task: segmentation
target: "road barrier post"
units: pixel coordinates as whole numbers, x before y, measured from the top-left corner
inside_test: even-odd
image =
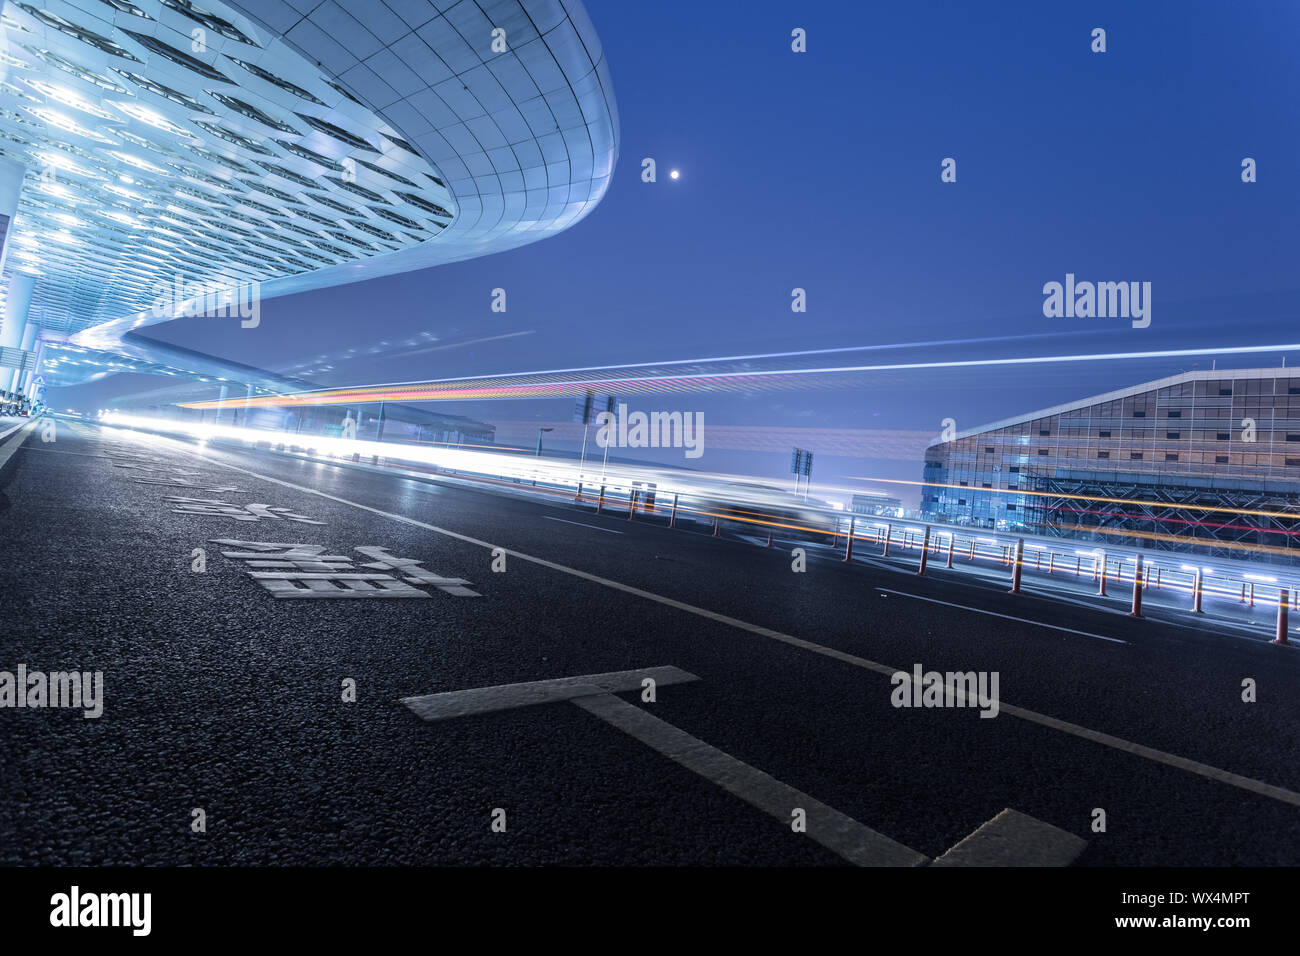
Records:
[[[766,547],[770,549],[773,547],[773,529],[769,528],[769,533],[767,542]]]
[[[675,528],[676,519],[678,507],[679,493],[674,493],[673,503],[670,518],[669,528]]]
[[[1035,554],[1036,562],[1035,567],[1036,571],[1041,571],[1041,550],[1037,550]]]
[[[883,557],[888,557],[890,550],[890,544],[892,536],[892,524],[887,523],[885,531],[884,542]]]
[[[973,562],[975,558],[975,543],[972,539],[969,546],[969,551],[968,560]]]
[[[1196,613],[1202,613],[1202,570],[1198,568],[1195,575],[1193,587],[1193,611]]]
[[[584,482],[580,481],[577,487],[577,491],[575,499],[575,502],[580,503],[582,502],[583,483]]]
[[[1094,557],[1094,573],[1097,574],[1099,562],[1099,580],[1100,580],[1098,596],[1107,596],[1107,560],[1104,550],[1100,557],[1100,562]]]
[[[846,541],[845,554],[843,559],[846,563],[852,561],[853,547],[856,517],[851,517],[851,522]]]
[[[1020,591],[1023,558],[1024,542],[1024,538],[1018,538],[1015,547],[1014,564],[1012,578],[1012,585],[1010,593],[1019,595]]]
[[[926,525],[924,531],[924,539],[922,544],[920,562],[917,574],[922,576],[926,569],[930,545],[931,527]]]
[[[946,567],[950,569],[953,568],[953,559],[955,544],[955,535],[950,534],[947,555]]]
[[[1156,588],[1159,590],[1162,586],[1162,568],[1157,566],[1156,573]]]
[[[1140,554],[1137,558],[1137,564],[1134,577],[1131,609],[1129,613],[1129,617],[1141,618],[1142,598],[1142,583],[1143,579],[1142,568],[1142,558]]]
[[[716,515],[715,518],[714,527],[712,535],[714,537],[720,537],[720,518]]]
[[[1249,587],[1249,607],[1253,608],[1255,605],[1255,586],[1252,582]]]
[[[1283,588],[1280,592],[1275,638],[1272,643],[1276,644],[1285,645],[1289,643],[1288,636],[1288,589]]]
[[[1081,574],[1081,556],[1076,556],[1076,578]]]
[[[606,486],[602,484],[600,490],[597,506],[596,513],[598,515],[602,514],[605,497]]]
[[[638,489],[634,489],[630,492],[629,499],[629,504],[628,521],[632,521],[634,518],[638,493]]]
[[[1008,546],[1004,545],[1002,547],[1001,562],[1004,566],[1007,564],[1008,558]]]
[[[1055,563],[1055,552],[1053,551],[1049,553],[1049,565],[1047,573],[1050,575],[1054,573]]]
[[[1247,584],[1243,581],[1241,585],[1240,595],[1239,599],[1239,603],[1246,603],[1247,589]]]

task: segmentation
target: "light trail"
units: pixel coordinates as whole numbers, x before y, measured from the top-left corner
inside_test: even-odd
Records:
[[[563,379],[554,382],[530,380],[594,369],[557,370],[429,380],[421,383],[384,384],[308,391],[241,401],[240,405],[253,407],[344,404],[353,402],[402,401],[494,400],[575,396],[586,391],[617,394],[755,390],[765,387],[818,387],[815,376],[853,375],[875,372],[997,367],[1217,355],[1300,350],[1300,344],[1273,344],[1267,345],[1128,352],[854,365],[817,368],[758,369],[739,371],[700,372],[691,374]],[[808,353],[774,353],[764,356],[679,360],[657,363],[661,366],[779,358]],[[214,409],[226,403],[213,400],[182,404],[190,409]],[[597,372],[649,366],[651,362],[637,365],[605,366]],[[847,387],[838,383],[827,387]]]

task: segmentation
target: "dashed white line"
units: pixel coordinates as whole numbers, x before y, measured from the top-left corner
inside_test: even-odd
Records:
[[[602,531],[607,533],[622,534],[625,532],[582,523],[548,515],[542,515],[546,519],[565,523],[594,530]]]
[[[1122,644],[1128,644],[1124,640],[1033,620],[922,596],[911,593],[882,588],[876,588],[879,592],[900,596],[904,596],[926,602],[986,615],[1079,635],[1105,641]]]

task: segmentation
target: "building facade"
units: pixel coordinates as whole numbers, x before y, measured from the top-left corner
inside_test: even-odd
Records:
[[[983,426],[927,448],[921,513],[932,519],[962,525],[1176,550],[1209,550],[1215,554],[1289,561],[1299,556],[1300,510],[1300,373],[1277,369],[1189,372]]]

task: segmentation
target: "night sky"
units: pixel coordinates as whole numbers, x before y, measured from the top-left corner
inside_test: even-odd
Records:
[[[814,3],[589,0],[587,5],[609,60],[621,122],[621,155],[612,188],[590,217],[556,238],[489,258],[264,302],[260,328],[242,331],[235,320],[182,320],[150,330],[158,338],[275,371],[330,356],[314,381],[339,385],[814,348],[978,340],[829,358],[827,365],[1274,345],[1299,341],[1295,265],[1300,153],[1295,115],[1300,63],[1293,50],[1300,9],[1288,3]],[[707,455],[693,465],[778,479],[789,470],[789,443],[756,452],[709,445],[709,425],[809,429],[806,445],[821,452],[814,477],[920,478],[920,449],[950,416],[963,428],[1194,368],[1274,366],[1284,353],[1252,354],[863,374],[860,388],[737,395],[663,395],[635,407],[705,412]],[[1081,279],[1152,282],[1152,325],[1134,330],[1125,319],[1044,318],[1042,286],[1069,272]],[[502,439],[571,416],[571,399],[438,406],[499,424]],[[896,430],[915,451],[886,457],[834,456],[817,429]],[[51,394],[52,405],[96,404],[159,385],[158,379],[122,377]],[[400,343],[427,331],[452,348],[406,355]],[[807,289],[808,313],[791,313],[791,288]],[[657,159],[659,182],[641,182],[642,158]],[[791,53],[790,32],[807,29],[808,53]],[[1258,161],[1258,183],[1241,182],[1242,158]],[[1090,52],[1092,28],[1107,30],[1107,53]],[[490,312],[490,292],[507,289],[508,312]],[[957,160],[957,183],[939,181],[944,157]]]

